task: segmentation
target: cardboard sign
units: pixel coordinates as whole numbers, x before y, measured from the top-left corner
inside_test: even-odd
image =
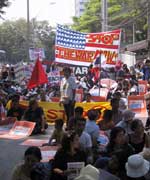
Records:
[[[17,119],[13,117],[9,117],[4,120],[0,121],[0,135],[8,133],[13,126],[13,125],[16,120]]]
[[[67,170],[70,170],[72,172],[70,173],[69,174],[67,178],[67,180],[73,180],[80,175],[81,168],[82,169],[85,165],[85,163],[83,162],[71,162],[67,163]]]
[[[19,139],[24,138],[30,135],[31,135],[32,132],[35,126],[35,123],[34,122],[22,121],[16,121],[13,126],[7,134],[0,135],[0,138],[15,139]]]
[[[60,84],[60,82],[62,78],[60,75],[60,71],[52,71],[47,74],[49,83],[51,85]]]
[[[146,103],[143,95],[138,95],[136,96],[128,96],[128,108],[132,110],[132,111],[136,113],[136,112],[140,112],[138,113],[142,112],[146,112]]]
[[[47,139],[28,139],[26,140],[22,143],[19,145],[31,146],[35,146],[39,147],[46,143],[48,143],[49,140]]]
[[[57,146],[42,146],[44,147],[40,147],[42,156],[42,162],[47,162],[52,159],[53,159],[59,147]]]
[[[76,102],[82,102],[83,98],[83,89],[76,89],[76,93],[75,98]]]
[[[144,123],[145,123],[147,116],[146,102],[145,99],[143,95],[139,95],[135,96],[128,96],[128,108],[132,110],[134,113],[135,111],[135,117],[136,117],[142,120],[143,122]]]
[[[147,93],[147,81],[142,80],[138,80],[139,91],[139,95],[143,95]]]

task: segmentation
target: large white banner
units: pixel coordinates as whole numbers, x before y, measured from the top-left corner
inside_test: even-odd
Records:
[[[100,57],[101,62],[102,66],[109,65],[115,65],[118,59],[120,44],[120,39],[121,31],[120,29],[112,31],[107,32],[91,33],[82,33],[65,28],[64,26],[58,25],[57,30],[56,36],[55,51],[55,62],[70,64],[84,66],[88,66],[95,61],[97,57]]]

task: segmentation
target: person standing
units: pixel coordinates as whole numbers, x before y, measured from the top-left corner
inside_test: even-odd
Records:
[[[68,126],[68,122],[70,117],[73,116],[74,112],[75,101],[75,97],[76,85],[75,80],[71,75],[71,69],[68,67],[64,67],[63,69],[64,77],[61,81],[60,86],[60,107],[63,104],[65,112],[67,117],[67,121],[66,125]]]

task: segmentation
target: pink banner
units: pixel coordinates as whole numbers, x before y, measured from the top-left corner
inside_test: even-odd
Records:
[[[35,146],[39,147],[46,143],[48,143],[49,140],[47,139],[28,139],[26,140],[22,143],[19,145],[31,146]]]
[[[0,134],[0,138],[13,139],[21,139],[29,136],[29,134],[30,136],[35,126],[35,123],[34,122],[22,121],[16,121],[13,126],[8,133],[1,135]]]
[[[7,134],[13,126],[16,120],[16,118],[12,117],[8,117],[4,120],[1,120],[0,123],[0,135],[5,134]]]

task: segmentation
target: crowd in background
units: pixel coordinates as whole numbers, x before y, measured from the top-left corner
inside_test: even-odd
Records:
[[[47,164],[41,163],[41,153],[39,148],[35,147],[31,147],[26,150],[24,163],[15,167],[12,178],[14,180],[49,180],[67,180],[67,178],[72,172],[67,170],[67,162],[77,162],[81,161],[85,163],[85,167],[81,172],[79,176],[76,180],[84,179],[89,180],[109,179],[111,180],[116,179],[126,180],[135,179],[140,180],[149,179],[150,161],[150,154],[149,150],[150,146],[150,139],[148,131],[150,125],[148,116],[146,124],[143,124],[142,120],[137,117],[135,119],[135,113],[128,109],[127,99],[129,95],[139,95],[138,79],[146,80],[148,84],[148,90],[149,92],[150,74],[150,60],[147,60],[143,63],[139,63],[132,67],[127,67],[127,65],[120,62],[114,68],[102,68],[90,66],[87,73],[82,77],[78,75],[72,77],[70,68],[68,67],[63,68],[64,76],[60,84],[53,86],[45,85],[29,90],[27,89],[25,84],[21,86],[15,81],[15,74],[13,68],[11,67],[2,68],[1,74],[0,103],[0,115],[1,121],[4,117],[4,113],[8,117],[16,117],[18,121],[22,119],[37,123],[32,134],[44,133],[48,127],[43,110],[38,104],[39,101],[46,101],[51,102],[53,97],[60,97],[60,105],[63,105],[67,116],[67,122],[65,127],[63,119],[56,119],[54,130],[47,146],[55,145],[59,147],[53,159]],[[75,92],[70,90],[83,89],[84,94],[82,102],[93,102],[91,91],[92,88],[107,88],[106,84],[102,84],[101,81],[104,78],[109,78],[117,81],[109,89],[109,90],[106,100],[110,102],[111,110],[105,110],[102,114],[99,109],[90,109],[87,113],[87,117],[83,116],[84,109],[79,106],[75,107]],[[108,137],[108,144],[104,147],[101,146],[101,142],[99,138],[101,131]],[[20,100],[29,100],[29,105],[27,109],[24,109],[18,105]],[[67,94],[63,93],[67,90]],[[96,120],[101,119],[101,121]]]

